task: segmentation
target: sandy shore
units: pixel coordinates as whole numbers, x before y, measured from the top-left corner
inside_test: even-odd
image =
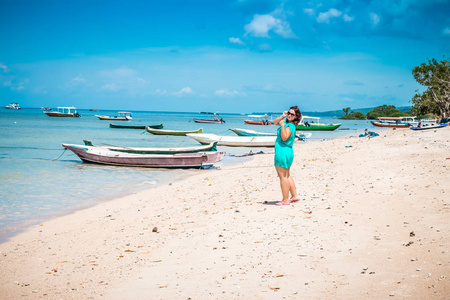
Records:
[[[301,201],[289,206],[278,207],[273,204],[282,199],[279,184],[273,165],[273,154],[259,155],[249,162],[219,170],[201,171],[185,180],[128,196],[40,224],[0,245],[1,264],[0,275],[0,299],[7,299],[318,299],[448,299],[450,294],[450,198],[450,127],[433,131],[389,130],[374,138],[347,138],[296,145],[292,173],[298,188]]]

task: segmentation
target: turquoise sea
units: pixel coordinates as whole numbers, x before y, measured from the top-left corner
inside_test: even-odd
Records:
[[[200,145],[189,137],[157,136],[138,130],[109,128],[109,123],[153,125],[163,123],[164,129],[187,130],[202,128],[204,133],[212,133],[224,135],[234,135],[228,128],[245,128],[263,132],[276,132],[278,126],[258,126],[245,124],[243,119],[249,119],[243,114],[220,114],[227,122],[223,124],[197,124],[190,118],[206,116],[198,113],[184,113],[133,111],[133,120],[126,122],[101,121],[94,115],[117,115],[117,111],[100,111],[78,110],[82,118],[54,118],[46,116],[40,109],[24,108],[20,110],[0,109],[0,243],[28,226],[40,223],[51,217],[64,214],[124,195],[150,188],[200,172],[217,172],[216,168],[205,170],[183,170],[118,167],[84,163],[69,150],[65,151],[61,143],[83,144],[84,138],[98,145],[106,144],[133,147],[179,147]],[[314,132],[308,143],[316,140],[335,138],[347,135],[357,135],[372,126],[368,121],[346,121],[322,118],[322,123],[343,123],[342,129],[331,132]],[[241,148],[219,147],[219,150],[227,153],[221,165],[230,165],[250,158],[233,156],[255,151],[274,151],[269,148]]]

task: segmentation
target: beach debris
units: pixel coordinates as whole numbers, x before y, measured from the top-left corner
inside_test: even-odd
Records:
[[[158,232],[158,228],[156,227],[155,226],[152,230],[152,232]]]
[[[394,294],[396,293],[392,292],[388,295],[392,297],[396,295]]]
[[[412,258],[411,261],[418,261],[418,257],[414,257],[416,258]]]
[[[378,236],[374,236],[374,239],[376,240],[380,240],[382,239]]]
[[[410,237],[414,237],[415,235],[414,231],[411,231],[410,233]]]
[[[164,288],[168,287],[169,283],[165,284],[167,285],[160,285],[159,288]]]
[[[282,274],[278,274],[274,277],[283,277],[287,275]]]
[[[408,243],[403,244],[403,246],[409,247],[411,245],[415,243],[413,241],[409,241]]]
[[[271,290],[275,290],[276,291],[280,289],[280,287],[271,287],[269,284],[269,287]]]

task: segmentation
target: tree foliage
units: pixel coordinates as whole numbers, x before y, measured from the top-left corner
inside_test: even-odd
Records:
[[[370,111],[366,114],[367,119],[375,119],[379,117],[399,117],[404,116],[404,113],[403,113],[394,106],[392,105],[384,105],[376,107]]]
[[[413,104],[413,111],[417,113],[420,116],[430,113],[434,113],[438,114],[443,118],[450,118],[450,61],[445,59],[440,62],[434,59],[428,61],[428,64],[423,63],[419,66],[413,68],[412,73],[416,81],[427,88],[423,93],[416,93],[412,100]]]
[[[349,107],[345,107],[347,108],[343,108],[343,112],[345,113],[345,116],[348,116],[349,112],[351,108]]]
[[[351,112],[345,116],[340,117],[339,119],[356,120],[365,120],[366,118],[366,116],[361,112],[357,112],[353,111]]]

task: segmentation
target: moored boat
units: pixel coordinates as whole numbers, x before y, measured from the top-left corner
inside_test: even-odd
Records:
[[[219,113],[201,112],[201,114],[213,115],[213,117],[212,119],[198,118],[192,118],[193,121],[197,123],[205,123],[216,124],[220,124],[225,123],[225,120],[219,116]]]
[[[377,121],[371,121],[372,125],[377,126],[375,127],[396,128],[408,128],[418,123],[415,119],[415,117],[379,117],[378,116]]]
[[[278,134],[276,133],[267,133],[259,132],[252,130],[237,128],[229,129],[229,130],[235,133],[239,136],[275,136]],[[296,130],[296,134],[297,138],[304,140],[311,137],[312,135],[312,133],[305,133],[297,131]]]
[[[212,134],[187,134],[187,136],[203,144],[208,144],[212,142],[217,142],[217,145],[221,146],[240,147],[274,147],[277,136],[224,136]]]
[[[58,106],[57,111],[44,111],[44,112],[47,116],[54,117],[81,117],[81,115],[77,112],[75,107],[59,107]]]
[[[302,119],[300,123],[296,126],[296,130],[309,131],[331,131],[335,130],[342,125],[340,124],[342,123],[332,124],[333,123],[328,124],[320,123],[320,117],[302,116]]]
[[[93,146],[78,145],[72,144],[62,144],[64,148],[71,150],[74,153],[84,162],[88,162],[102,164],[119,166],[138,167],[167,168],[205,168],[210,167],[215,163],[221,160],[226,152],[199,152],[191,153],[165,154],[140,154],[119,152]]]
[[[130,125],[114,124],[110,123],[109,126],[111,128],[131,129],[141,129],[145,130],[146,127],[149,127],[155,129],[161,129],[163,128],[163,124],[151,125]]]
[[[181,136],[185,136],[190,133],[202,133],[203,131],[202,127],[196,130],[188,131],[170,130],[161,129],[157,129],[149,128],[148,126],[144,129],[148,132],[157,135],[170,135]]]
[[[51,111],[52,109],[48,107],[41,107],[41,110],[44,111]]]
[[[107,120],[124,121],[128,121],[132,119],[132,113],[130,112],[118,112],[118,116],[112,116],[98,115],[94,115],[101,120]]]
[[[84,145],[93,147],[104,148],[113,151],[130,153],[141,154],[169,154],[186,153],[190,153],[212,151],[217,151],[217,142],[213,142],[207,145],[187,147],[160,148],[140,147],[125,147],[113,145],[99,146],[94,146],[91,141],[84,140]]]
[[[5,106],[5,109],[7,109],[20,110],[21,108],[18,103],[10,103],[9,105]]]
[[[253,118],[255,119],[250,120],[245,120],[243,121],[247,124],[254,125],[273,125],[273,121],[269,121],[268,119],[268,115],[266,114],[264,115],[248,115],[248,117]]]

